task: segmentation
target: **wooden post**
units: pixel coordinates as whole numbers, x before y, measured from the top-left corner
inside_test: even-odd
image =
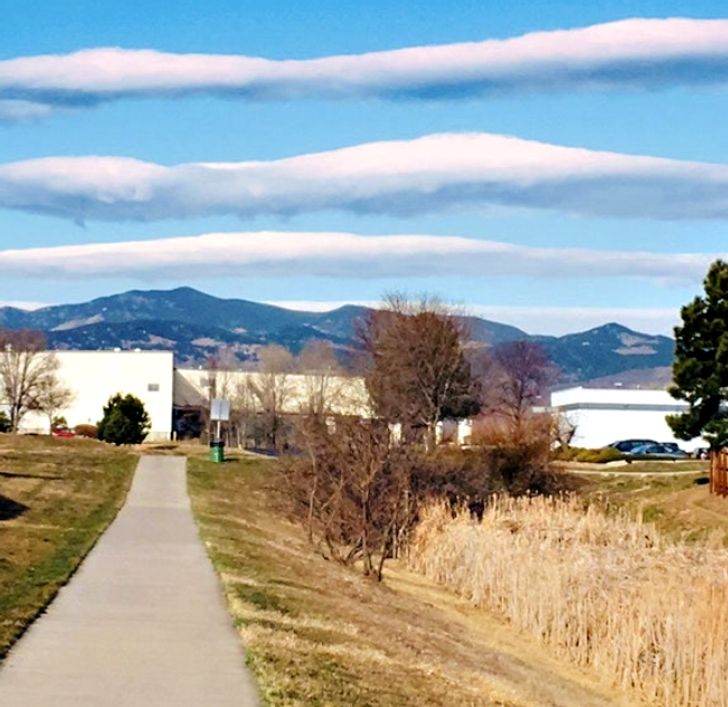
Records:
[[[723,497],[728,497],[728,449],[721,449],[716,451],[711,451],[710,458],[710,493]]]

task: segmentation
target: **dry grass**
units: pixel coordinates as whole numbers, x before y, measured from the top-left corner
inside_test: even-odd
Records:
[[[479,605],[494,608],[517,626],[554,647],[558,653],[583,666],[591,666],[623,688],[636,688],[646,701],[665,706],[728,705],[728,551],[701,543],[673,544],[651,525],[632,520],[626,513],[605,513],[574,498],[496,499],[479,523],[463,512],[455,517],[444,506],[431,506],[418,529],[411,545],[411,565],[432,579],[452,589]]]
[[[256,676],[264,700],[271,705],[434,705],[585,705],[598,706],[636,704],[587,671],[572,668],[552,656],[538,642],[511,629],[505,622],[438,587],[431,581],[394,564],[386,571],[383,586],[361,577],[358,571],[325,560],[312,551],[301,528],[283,519],[271,499],[270,480],[277,462],[245,458],[218,466],[199,459],[189,459],[189,487],[199,528],[223,583],[230,609],[247,650],[249,663]]]
[[[0,435],[0,658],[30,623],[54,597],[113,518],[125,497],[136,461],[136,455],[92,440]]]
[[[608,508],[622,509],[655,525],[661,534],[674,541],[706,543],[728,547],[728,500],[709,494],[707,473],[698,472],[693,475],[670,474],[664,473],[648,476],[622,475],[581,477],[580,492],[584,497]]]

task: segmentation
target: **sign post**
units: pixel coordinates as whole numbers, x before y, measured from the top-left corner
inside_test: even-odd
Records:
[[[215,439],[210,444],[210,460],[216,463],[220,463],[224,461],[224,443],[221,437],[221,422],[229,420],[230,414],[230,401],[225,399],[216,399],[211,400],[211,406],[210,417],[211,421],[217,421]]]

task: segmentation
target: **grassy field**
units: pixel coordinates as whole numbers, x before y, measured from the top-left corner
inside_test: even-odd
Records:
[[[728,500],[709,495],[707,462],[688,462],[675,465],[632,464],[627,472],[610,475],[594,475],[580,476],[581,492],[589,499],[599,499],[609,507],[623,509],[640,516],[643,521],[654,523],[662,534],[673,540],[707,542],[711,544],[728,546]]]
[[[248,652],[248,661],[256,676],[265,702],[271,705],[636,705],[635,697],[614,690],[587,670],[570,667],[550,654],[537,641],[512,629],[504,621],[439,587],[427,579],[394,563],[386,572],[382,586],[365,579],[356,571],[322,559],[311,551],[301,530],[283,518],[270,491],[276,462],[249,458],[217,465],[195,458],[189,460],[189,488],[201,533],[221,577],[230,609]]]
[[[12,644],[52,599],[113,518],[125,497],[137,458],[135,454],[91,440],[0,435],[0,657],[5,655]]]

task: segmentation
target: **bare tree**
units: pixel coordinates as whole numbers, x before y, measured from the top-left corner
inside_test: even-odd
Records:
[[[44,387],[52,387],[59,364],[54,354],[47,351],[45,338],[42,333],[26,330],[17,331],[0,331],[0,383],[2,396],[9,409],[11,431],[16,432],[23,417],[30,410],[39,409],[38,398]]]
[[[239,362],[233,351],[227,348],[221,348],[208,357],[205,363],[206,375],[205,383],[208,390],[208,400],[202,415],[204,423],[207,429],[208,436],[212,438],[213,431],[210,413],[213,399],[223,399],[232,400],[235,388],[235,372],[239,365]]]
[[[53,431],[53,423],[57,413],[70,405],[75,396],[72,390],[64,385],[55,375],[50,375],[40,380],[34,402],[34,409],[44,413],[48,417],[49,425],[49,431]]]
[[[340,398],[344,394],[343,387],[342,371],[332,345],[328,341],[314,340],[307,343],[299,354],[297,361],[298,370],[303,376],[304,398],[301,413],[325,416],[333,412],[335,402],[341,402]]]
[[[278,450],[281,443],[280,434],[283,424],[285,407],[290,398],[293,391],[291,376],[295,370],[295,360],[292,354],[284,347],[277,345],[270,345],[261,349],[258,354],[259,364],[259,370],[257,376],[251,380],[251,388],[260,404],[266,436],[271,448]]]
[[[534,405],[539,401],[555,378],[555,369],[543,347],[535,343],[527,341],[515,341],[502,344],[485,353],[480,365],[485,406],[488,410],[505,419],[511,433],[517,436],[532,417]]]
[[[434,447],[437,422],[448,417],[459,418],[471,416],[479,410],[479,386],[472,374],[464,349],[466,334],[461,320],[436,300],[425,298],[413,303],[400,295],[391,295],[386,298],[384,310],[372,312],[361,328],[359,334],[362,346],[369,356],[369,364],[364,377],[377,414],[388,422],[401,423],[404,429],[425,428],[425,443],[428,450]]]
[[[301,429],[306,431],[303,445],[308,453],[307,457],[291,457],[284,465],[287,497],[295,514],[307,527],[309,538],[325,557],[347,564],[360,560],[365,575],[381,580],[385,559],[392,556],[397,537],[414,521],[414,504],[409,502],[412,480],[420,455],[413,447],[390,445],[387,427],[381,421],[339,417],[334,428],[316,415],[308,415],[302,420]]]
[[[230,432],[234,437],[239,447],[245,447],[248,439],[254,431],[254,426],[259,406],[257,397],[248,375],[241,373],[236,379],[231,398],[231,409]]]

